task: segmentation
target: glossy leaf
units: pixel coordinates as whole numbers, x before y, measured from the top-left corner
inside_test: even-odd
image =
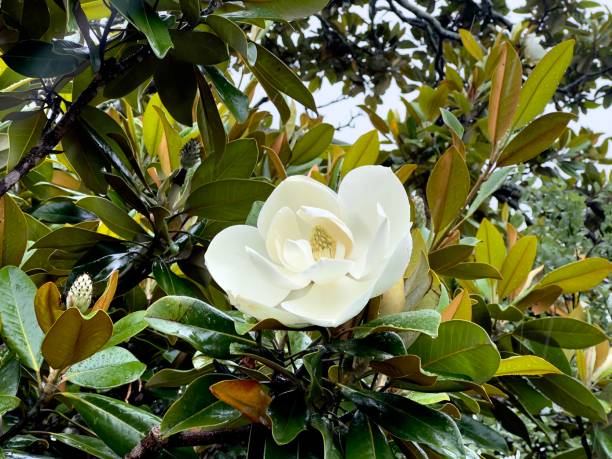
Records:
[[[299,2],[291,2],[284,0],[248,0],[244,2],[247,10],[251,15],[246,17],[256,18],[277,19],[283,19],[289,21],[308,17],[322,10],[328,4],[327,0],[307,0]]]
[[[69,433],[54,433],[52,437],[53,440],[61,442],[76,449],[84,452],[100,459],[120,459],[120,457],[101,440],[96,437]]]
[[[414,331],[426,334],[433,337],[437,336],[440,319],[440,315],[437,311],[431,310],[419,310],[415,311],[410,311],[387,315],[379,317],[355,329],[354,337],[358,338],[362,338],[374,333],[378,333],[391,331],[396,332]]]
[[[549,51],[540,61],[533,70],[524,85],[519,98],[518,106],[512,123],[515,129],[525,125],[542,112],[555,92],[564,74],[572,59],[575,40],[566,40],[557,45]]]
[[[430,386],[434,384],[437,379],[435,375],[429,374],[422,370],[420,357],[413,355],[402,355],[385,360],[382,362],[373,362],[370,364],[373,369],[394,379],[400,379],[416,383],[425,386]]]
[[[354,403],[370,419],[395,436],[403,440],[412,441],[425,444],[439,453],[452,458],[464,458],[465,453],[461,437],[456,425],[448,415],[419,404],[399,395],[366,391],[359,391],[342,385],[342,394]]]
[[[430,252],[428,257],[430,268],[437,272],[441,272],[454,266],[462,262],[472,255],[475,246],[463,244],[455,244]]]
[[[534,236],[525,236],[517,241],[510,250],[501,267],[501,271],[502,279],[498,282],[497,289],[500,298],[505,298],[524,283],[527,278],[535,260],[537,249],[537,238]]]
[[[158,300],[149,307],[145,315],[145,319],[150,327],[162,333],[182,338],[201,352],[212,357],[225,358],[230,357],[230,345],[235,342],[250,345],[254,344],[251,340],[236,333],[232,319],[227,315],[204,302],[194,298],[178,296],[168,296]]]
[[[249,113],[249,99],[244,93],[234,86],[232,82],[215,66],[207,66],[206,71],[212,81],[217,93],[219,97],[239,123],[243,123],[247,121]]]
[[[39,141],[44,127],[47,122],[47,118],[42,110],[36,112],[32,115],[25,118],[12,121],[8,129],[9,143],[9,152],[6,166],[7,170],[13,169],[20,159],[32,149]]]
[[[602,258],[587,258],[582,260],[568,264],[556,269],[549,273],[537,284],[536,288],[542,288],[551,285],[556,285],[562,289],[564,293],[573,293],[592,289],[605,279],[612,271],[612,262]]]
[[[500,359],[499,353],[484,329],[474,323],[460,320],[453,320],[440,323],[437,339],[426,335],[421,335],[409,349],[408,352],[420,356],[423,369],[437,374],[464,379],[478,383],[482,383],[488,381],[498,368]]]
[[[346,457],[358,459],[391,459],[395,458],[385,436],[377,425],[371,423],[365,415],[361,412],[357,411],[352,419],[346,441]]]
[[[229,57],[227,50],[227,45],[219,38],[215,35],[210,33],[191,30],[171,30],[170,35],[174,46],[169,55],[175,60],[198,65],[214,65],[226,61]]]
[[[10,195],[6,194],[0,198],[0,266],[12,265],[19,266],[21,262],[27,246],[27,222],[25,216],[13,198]]]
[[[361,166],[375,164],[379,154],[380,144],[379,145],[378,131],[374,130],[360,136],[357,140],[348,150],[344,157],[344,161],[342,167],[342,174],[345,175],[351,170]]]
[[[57,52],[51,44],[43,41],[35,40],[23,40],[14,45],[6,52],[1,56],[5,63],[13,70],[24,76],[36,78],[50,78],[64,75],[75,71],[82,60],[79,59],[73,55]]]
[[[516,304],[517,308],[524,310],[528,308],[545,308],[553,304],[558,297],[562,294],[562,289],[556,285],[550,285],[545,287],[535,289],[531,291],[526,295],[519,299]]]
[[[454,277],[461,279],[470,280],[486,278],[491,279],[501,279],[502,277],[499,271],[494,267],[486,263],[468,262],[460,263],[439,273],[445,276]]]
[[[197,104],[197,123],[203,143],[205,155],[218,159],[222,157],[225,150],[227,139],[224,126],[219,114],[216,103],[208,83],[200,73],[196,73],[196,79],[198,88],[199,98]]]
[[[594,395],[585,387],[575,379],[564,374],[555,374],[545,376],[541,378],[532,380],[533,385],[554,402],[570,413],[579,416],[584,416],[594,421],[604,421],[606,418],[606,414],[602,405]]]
[[[244,222],[255,201],[265,201],[275,187],[266,182],[256,180],[236,179],[225,179],[208,183],[194,190],[187,200],[187,208],[191,214],[214,220],[238,222]]]
[[[57,229],[51,232],[40,239],[34,244],[33,248],[46,248],[61,249],[77,251],[81,251],[89,248],[102,241],[114,241],[115,239],[97,232],[92,231],[81,228],[64,226]]]
[[[501,359],[499,367],[495,373],[495,377],[504,376],[529,376],[556,373],[560,373],[562,372],[549,362],[541,357],[528,355],[523,355]]]
[[[106,344],[105,349],[127,341],[131,338],[147,328],[148,324],[144,319],[145,311],[136,311],[127,315],[114,323],[112,336]]]
[[[515,332],[517,334],[531,340],[540,342],[547,343],[552,339],[554,343],[560,347],[568,349],[583,349],[597,344],[607,339],[607,336],[598,328],[585,322],[576,319],[563,317],[545,317],[524,322]]]
[[[146,234],[143,228],[122,209],[111,201],[100,197],[92,196],[88,196],[77,201],[77,205],[91,212],[99,217],[102,222],[115,233],[124,238],[131,240],[138,235]]]
[[[259,382],[254,380],[227,380],[220,381],[210,386],[210,391],[215,397],[238,410],[253,422],[258,422],[269,427],[270,421],[267,412],[268,407],[272,399],[263,388]]]
[[[472,215],[493,193],[499,189],[511,171],[512,168],[508,167],[497,168],[485,182],[480,187],[476,196],[469,207],[466,214],[466,218]]]
[[[475,246],[475,262],[488,264],[500,271],[506,255],[506,248],[503,237],[497,229],[489,220],[485,218],[481,222],[475,237],[481,241]]]
[[[329,146],[331,144],[335,130],[332,125],[325,123],[321,123],[308,131],[301,137],[297,141],[293,149],[291,157],[291,162],[297,164],[304,164],[322,155]]]
[[[461,432],[466,438],[472,440],[479,446],[485,449],[496,451],[499,451],[506,454],[509,452],[504,436],[492,428],[484,424],[477,421],[468,415],[462,415],[458,425]]]
[[[8,266],[0,269],[0,322],[2,326],[0,330],[0,335],[6,344],[19,358],[22,364],[38,373],[42,360],[40,349],[43,338],[43,334],[36,320],[34,308],[34,300],[36,293],[36,287],[27,275],[16,267]]]
[[[168,435],[192,428],[198,428],[208,430],[216,430],[234,422],[242,416],[240,412],[217,399],[210,390],[211,385],[228,378],[223,375],[212,374],[202,376],[191,383],[179,399],[170,406],[161,423],[160,429],[164,435]]]
[[[307,408],[302,394],[293,390],[274,396],[268,410],[268,414],[271,422],[271,431],[275,442],[280,445],[284,445],[292,442],[302,431],[306,430]]]
[[[115,8],[138,30],[144,34],[151,47],[158,58],[163,58],[173,45],[166,25],[152,8],[143,0],[110,0],[110,4]]]
[[[501,138],[502,139],[509,129],[518,104],[522,78],[522,68],[519,57],[514,48],[509,42],[505,42],[502,46],[500,55],[493,75],[488,108],[488,127],[490,140],[493,145],[497,144]]]
[[[177,59],[173,56],[169,55],[163,59],[154,72],[154,81],[161,100],[168,111],[174,119],[187,126],[191,126],[193,122],[192,111],[197,88],[195,72],[193,64],[183,62]]]
[[[448,225],[458,214],[464,206],[469,190],[470,183],[469,174],[465,161],[461,156],[454,148],[450,148],[442,155],[434,167],[427,183],[426,194],[435,230],[439,231]]]
[[[141,377],[146,369],[146,365],[138,360],[132,353],[125,349],[118,347],[111,347],[105,349],[78,363],[71,366],[65,374],[66,378],[71,382],[80,386],[101,390],[114,388],[134,381]]]
[[[532,122],[516,135],[508,145],[501,152],[498,162],[498,166],[507,166],[522,163],[531,160],[551,146],[554,141],[563,133],[569,121],[575,118],[574,114],[568,113],[555,112],[543,115]]]
[[[198,189],[201,185],[218,180],[239,178],[240,179],[246,179],[250,177],[256,165],[259,153],[256,141],[253,139],[238,139],[227,144],[225,152],[219,161],[212,157],[206,158],[196,170],[192,178],[192,185],[194,189]]]
[[[149,412],[113,398],[91,393],[76,393],[62,392],[62,398],[76,409],[89,427],[109,447],[118,455],[122,456],[126,454],[143,438],[149,433],[150,429],[160,423],[160,419]]]

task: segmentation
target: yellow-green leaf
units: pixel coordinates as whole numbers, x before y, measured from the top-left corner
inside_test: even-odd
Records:
[[[6,194],[0,198],[0,266],[12,265],[16,266],[20,266],[27,244],[27,221],[22,211],[12,198]]]
[[[427,120],[434,121],[441,115],[440,108],[444,107],[447,103],[449,88],[448,84],[441,83],[436,89],[434,89],[428,86],[421,86],[417,100],[422,113]],[[408,103],[407,108],[410,106]]]
[[[482,221],[475,237],[481,241],[475,248],[475,256],[476,262],[489,264],[498,270],[502,269],[502,265],[506,256],[506,249],[503,237],[497,229],[489,220],[485,218]]]
[[[361,136],[349,149],[345,155],[342,167],[342,174],[345,175],[351,170],[361,166],[375,164],[378,157],[380,145],[379,144],[378,131],[373,130]]]
[[[472,303],[468,292],[464,290],[460,290],[458,294],[448,305],[441,314],[441,321],[444,322],[453,319],[471,321],[472,317]]]
[[[100,310],[96,312],[89,318],[84,317],[77,308],[68,308],[58,319],[49,330],[42,343],[41,349],[43,356],[52,368],[63,369],[73,364],[86,359],[102,348],[112,335],[113,327],[112,321],[106,312]]]
[[[416,164],[403,164],[395,173],[395,174],[402,183],[405,183],[410,177],[415,170],[416,170],[417,166]]]
[[[562,289],[556,285],[550,285],[545,287],[535,289],[531,291],[526,295],[518,300],[516,304],[516,307],[522,310],[529,308],[545,308],[553,304],[557,298],[561,295]]]
[[[138,235],[146,234],[145,230],[133,219],[129,215],[127,212],[111,201],[107,199],[95,196],[88,196],[77,201],[77,205],[93,213],[111,230],[120,236],[129,240],[131,240]]]
[[[540,282],[537,286],[538,289],[550,285],[558,285],[563,291],[563,293],[571,293],[588,290],[596,286],[606,278],[612,271],[612,263],[605,259],[601,258],[587,258],[558,268],[547,274]]]
[[[502,51],[492,78],[492,83],[489,100],[488,111],[488,128],[491,143],[495,145],[507,132],[511,124],[518,103],[521,85],[522,71],[520,60],[514,48],[509,43],[505,43],[502,47]]]
[[[515,128],[521,127],[526,124],[542,112],[554,94],[567,68],[571,62],[575,40],[566,40],[551,49],[534,68],[522,89],[519,99],[518,106],[512,123]]]
[[[517,288],[526,280],[535,259],[537,250],[537,238],[534,236],[525,236],[516,242],[509,252],[501,268],[502,279],[498,283],[498,293],[501,298],[505,298]]]
[[[460,38],[463,45],[470,55],[476,59],[479,60],[483,59],[484,53],[482,48],[475,38],[468,30],[464,29],[459,29]]]
[[[435,230],[439,231],[448,225],[458,214],[464,206],[469,191],[470,183],[469,173],[465,161],[455,148],[451,147],[442,155],[434,167],[427,184],[426,193],[427,199]]]
[[[525,162],[535,157],[545,150],[562,134],[570,120],[574,119],[575,115],[568,113],[555,112],[541,116],[532,122],[516,135],[508,145],[503,150],[498,161],[498,166],[506,166]]]
[[[46,333],[63,312],[60,302],[61,296],[56,284],[52,282],[47,282],[37,289],[36,295],[34,300],[35,312],[38,323],[41,329]]]
[[[504,359],[501,360],[497,371],[494,376],[529,376],[556,373],[561,373],[561,371],[548,361],[540,357],[531,355],[525,355],[523,356],[515,356]]]

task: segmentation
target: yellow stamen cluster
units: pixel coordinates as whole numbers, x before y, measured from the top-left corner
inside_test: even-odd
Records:
[[[315,225],[311,233],[310,242],[314,259],[318,261],[322,258],[335,258],[336,250],[336,242],[326,230],[320,225]]]

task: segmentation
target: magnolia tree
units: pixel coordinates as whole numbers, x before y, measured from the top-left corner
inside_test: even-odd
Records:
[[[333,127],[317,116],[315,99],[294,72],[264,45],[270,26],[318,14],[326,0],[176,1],[113,0],[2,1],[1,131],[0,216],[0,455],[10,457],[392,458],[529,456],[534,457],[610,457],[612,453],[610,418],[612,361],[607,333],[592,311],[606,302],[602,295],[612,263],[576,247],[575,261],[536,264],[543,234],[528,231],[520,208],[498,194],[511,176],[533,174],[529,166],[545,153],[557,152],[568,162],[580,155],[605,156],[605,146],[583,152],[585,133],[567,128],[575,114],[546,110],[573,59],[575,40],[564,40],[539,55],[535,65],[511,33],[501,30],[486,48],[466,29],[448,51],[457,57],[439,84],[419,87],[418,97],[404,101],[405,116],[393,111],[385,118],[368,108],[374,128],[349,145],[339,141]],[[265,111],[254,97],[260,87],[276,112]]]

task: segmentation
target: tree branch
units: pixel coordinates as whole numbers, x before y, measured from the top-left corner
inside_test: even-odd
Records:
[[[161,436],[159,427],[154,427],[145,438],[142,439],[129,453],[124,456],[124,459],[135,459],[156,458],[163,449],[170,448],[208,445],[218,443],[225,443],[239,441],[246,437],[249,431],[249,426],[245,426],[237,429],[227,429],[214,431],[192,430],[185,431],[166,437]]]
[[[77,119],[84,107],[88,105],[97,95],[98,90],[114,78],[133,66],[141,62],[150,51],[149,47],[145,47],[120,62],[107,62],[95,76],[88,86],[70,106],[63,117],[50,129],[44,132],[39,141],[17,164],[7,175],[0,180],[0,198],[25,175],[51,153]]]
[[[410,12],[430,25],[435,32],[441,37],[456,41],[460,40],[459,34],[449,30],[445,29],[437,19],[425,11],[415,6],[406,0],[390,0],[394,1]]]

